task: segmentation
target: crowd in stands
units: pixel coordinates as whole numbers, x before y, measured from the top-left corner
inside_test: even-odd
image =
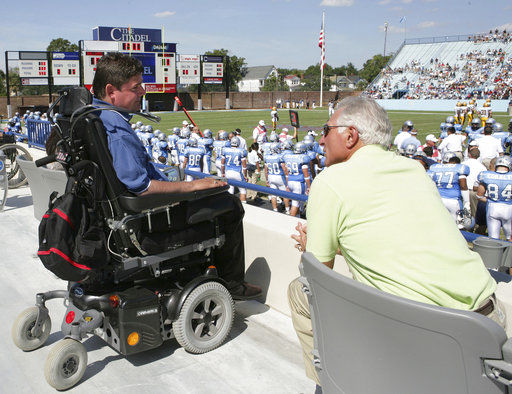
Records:
[[[459,55],[454,63],[450,64],[435,57],[423,63],[416,59],[411,60],[403,66],[392,68],[388,66],[381,72],[379,80],[367,89],[366,94],[375,99],[390,99],[399,90],[406,92],[400,98],[407,99],[450,99],[467,98],[474,95],[478,98],[507,99],[512,97],[510,83],[512,79],[512,59],[503,48],[485,50],[475,49]],[[485,36],[488,41],[510,42],[510,34],[505,31],[501,33],[496,32]]]
[[[488,34],[477,34],[468,36],[468,41],[471,41],[475,43],[496,42],[500,42],[507,43],[512,41],[511,33],[506,31],[506,29],[500,32],[498,29],[490,30]]]
[[[491,117],[465,117],[460,110],[458,116],[449,116],[440,126],[441,131],[438,137],[433,134],[428,135],[424,145],[417,138],[417,132],[411,121],[406,121],[392,142],[398,153],[420,162],[435,183],[445,206],[461,229],[489,235],[490,237],[499,239],[502,230],[507,240],[512,240],[512,161],[510,157],[510,151],[512,147],[512,118],[506,130]],[[463,125],[468,120],[467,127]]]

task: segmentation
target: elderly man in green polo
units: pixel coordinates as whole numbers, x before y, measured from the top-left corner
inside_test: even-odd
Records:
[[[320,144],[324,145],[327,168],[315,178],[311,188],[307,210],[307,226],[297,225],[298,234],[292,236],[297,242],[296,247],[301,251],[307,250],[328,267],[333,268],[335,254],[339,253],[343,256],[355,280],[392,294],[425,303],[482,313],[505,328],[505,311],[494,296],[496,284],[477,253],[471,251],[442,202],[435,185],[418,162],[387,151],[392,128],[386,112],[373,100],[363,97],[351,97],[340,101],[338,108],[325,127]],[[303,349],[307,375],[319,384],[318,377],[312,363],[313,336],[307,298],[301,290],[301,284],[296,280],[289,285],[288,294],[294,326]]]

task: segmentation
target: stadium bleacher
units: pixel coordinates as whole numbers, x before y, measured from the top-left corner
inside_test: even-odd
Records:
[[[374,81],[367,87],[366,94],[377,99],[389,99],[393,98],[410,99],[451,99],[466,98],[475,95],[479,98],[506,99],[511,98],[512,68],[512,41],[509,33],[505,32],[491,32],[486,35],[473,35],[438,38],[408,40],[404,42],[395,55]]]

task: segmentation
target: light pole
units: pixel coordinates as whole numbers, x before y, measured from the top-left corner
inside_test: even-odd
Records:
[[[384,26],[385,30],[384,47],[383,55],[385,58],[386,54],[386,48],[387,36],[388,26],[388,22],[385,22]]]

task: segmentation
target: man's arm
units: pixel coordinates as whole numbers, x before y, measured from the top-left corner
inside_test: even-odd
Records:
[[[185,193],[219,187],[225,186],[227,183],[222,181],[211,178],[203,178],[203,179],[191,181],[192,182],[169,182],[165,181],[151,180],[150,184],[147,190],[139,195],[145,195],[159,193]]]
[[[247,160],[246,158],[242,158],[241,161],[242,167],[242,171],[244,178],[244,179],[247,183]]]

